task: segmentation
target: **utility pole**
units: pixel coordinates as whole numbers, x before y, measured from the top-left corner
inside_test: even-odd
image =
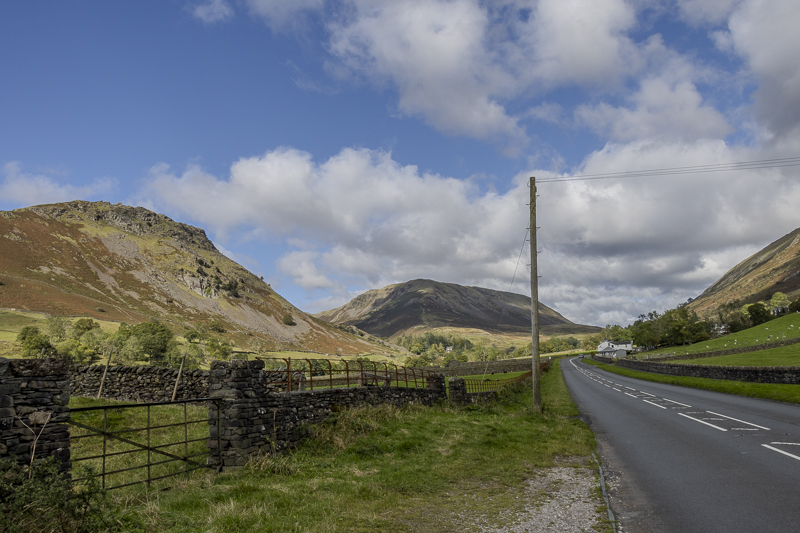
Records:
[[[537,237],[536,214],[536,194],[535,177],[531,177],[529,186],[530,188],[530,239],[531,261],[531,314],[532,336],[532,371],[534,411],[539,414],[542,410],[539,346],[539,313],[538,298]]]

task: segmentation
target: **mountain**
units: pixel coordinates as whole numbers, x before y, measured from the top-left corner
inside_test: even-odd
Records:
[[[530,298],[522,295],[476,287],[467,287],[455,284],[419,279],[365,292],[341,307],[316,314],[318,318],[336,324],[351,325],[377,336],[387,338],[410,333],[418,333],[435,328],[473,328],[495,333],[531,334]],[[539,302],[540,324],[540,334],[597,333],[601,328],[574,324],[553,310]]]
[[[742,305],[767,300],[776,292],[785,293],[792,301],[800,297],[800,227],[792,232],[777,240],[738,264],[702,293],[699,297],[688,304],[688,308],[696,313],[702,318],[712,317],[722,304],[738,299]]]
[[[220,253],[202,230],[145,209],[104,202],[73,201],[0,212],[0,307],[134,323],[155,319],[187,328],[205,324],[226,330],[240,346],[259,344],[266,349],[281,348],[312,349],[325,352],[362,353],[376,350],[375,344],[304,313],[285,300],[260,278]],[[295,325],[284,324],[285,315],[291,315]]]

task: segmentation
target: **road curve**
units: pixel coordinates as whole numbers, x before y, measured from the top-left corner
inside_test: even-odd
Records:
[[[573,358],[560,362],[566,384],[582,415],[596,434],[600,452],[610,479],[612,506],[623,532],[637,533],[712,532],[800,532],[800,406],[637,380],[609,373]]]

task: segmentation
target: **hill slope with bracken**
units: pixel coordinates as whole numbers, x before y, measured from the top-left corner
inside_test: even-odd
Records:
[[[737,300],[743,305],[769,299],[776,292],[783,292],[793,301],[800,296],[800,227],[792,232],[777,240],[737,265],[707,289],[696,299],[688,304],[688,308],[696,313],[702,318],[713,316],[718,308],[725,303]]]
[[[329,352],[360,353],[376,349],[373,344],[304,313],[290,304],[261,279],[220,253],[202,230],[145,209],[104,202],[73,201],[0,212],[0,308],[13,308],[59,315],[81,315],[107,320],[135,323],[155,319],[185,327],[216,323],[244,339],[259,340],[264,348],[303,348]],[[289,313],[296,325],[285,325],[283,319]]]
[[[531,334],[530,297],[518,294],[420,279],[369,291],[360,295],[341,307],[316,314],[317,317],[335,324],[351,325],[375,335],[388,338],[410,333],[417,334],[434,328],[453,328],[478,329],[492,333]],[[540,332],[545,335],[598,332],[600,328],[574,324],[555,311],[540,303]]]

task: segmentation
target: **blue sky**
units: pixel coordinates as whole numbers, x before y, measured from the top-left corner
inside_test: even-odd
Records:
[[[338,306],[363,291],[419,277],[526,293],[530,274],[523,259],[511,286],[527,224],[527,179],[800,157],[800,4],[775,0],[576,1],[378,0],[162,0],[129,2],[3,2],[0,9],[0,210],[81,198],[141,205],[203,228],[222,251],[268,281],[299,308],[314,312]],[[572,320],[589,324],[628,323],[641,313],[669,308],[698,294],[738,262],[800,225],[798,166],[666,177],[547,183],[539,185],[540,298]]]

